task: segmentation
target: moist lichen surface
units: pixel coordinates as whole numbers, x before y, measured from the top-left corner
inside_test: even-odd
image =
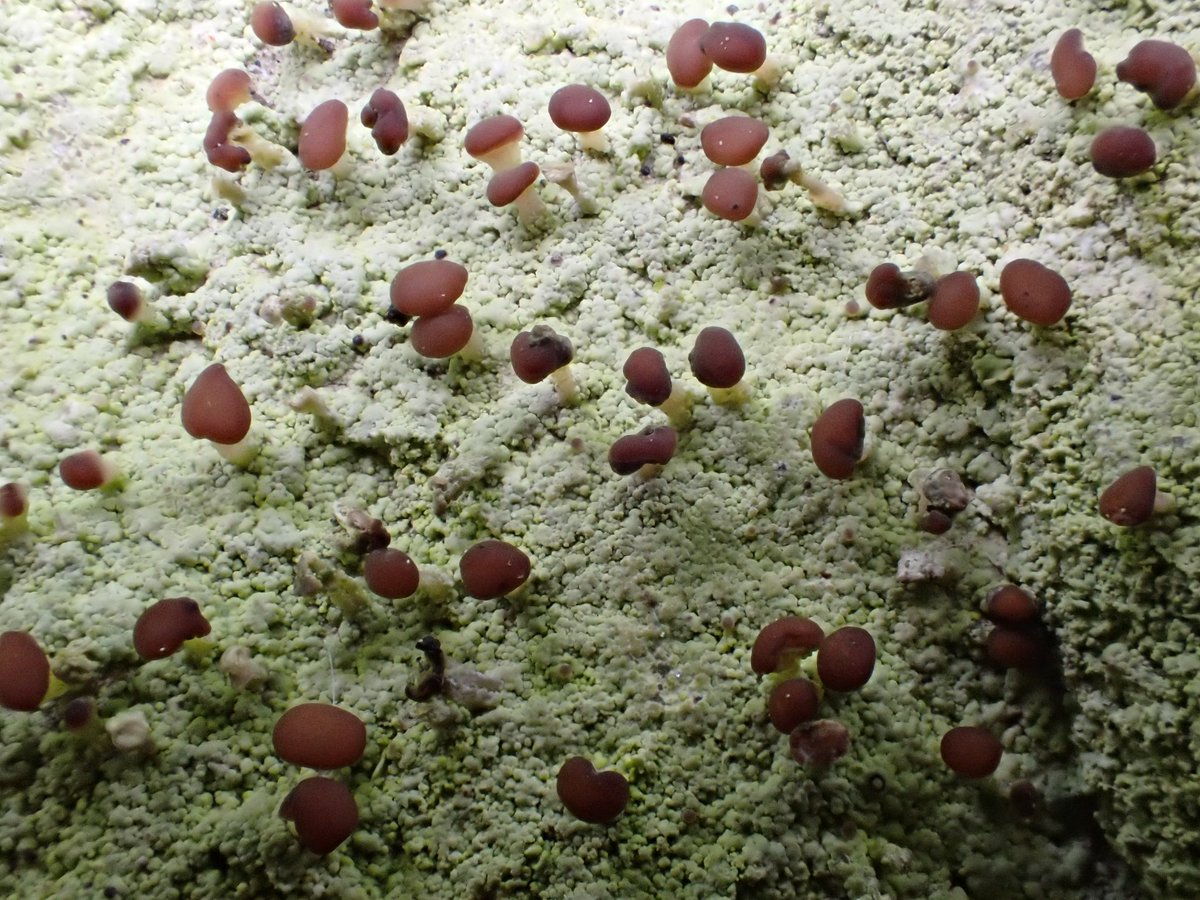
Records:
[[[385,32],[345,32],[326,52],[258,43],[242,3],[36,2],[5,18],[0,57],[0,479],[29,485],[29,530],[0,549],[0,630],[30,630],[69,689],[34,713],[0,712],[0,895],[18,897],[1166,897],[1200,896],[1200,677],[1197,524],[1200,192],[1195,105],[1165,114],[1113,74],[1136,40],[1159,36],[1197,50],[1200,15],[1182,3],[770,3],[738,9],[674,0],[645,4],[432,1],[423,13],[388,12]],[[869,629],[879,649],[874,676],[860,692],[824,697],[821,714],[849,728],[850,752],[824,771],[800,767],[765,715],[770,682],[749,670],[758,629],[784,614]],[[359,829],[327,858],[303,851],[277,808],[304,772],[274,756],[270,728],[290,704],[335,701],[368,724],[367,755],[344,776],[360,805]],[[851,205],[834,216],[792,184],[753,229],[711,217],[698,202],[708,172],[698,133],[707,121],[738,112],[763,118],[771,139]],[[231,65],[247,69],[261,98],[238,112],[260,135],[294,152],[301,119],[321,101],[338,97],[352,109],[348,157],[339,172],[307,173],[294,158],[229,177],[204,160],[207,82]],[[471,271],[464,297],[485,349],[482,360],[425,361],[386,314],[391,276],[440,249]],[[461,149],[469,125],[503,111],[525,123],[524,156],[543,165],[572,161],[599,213],[584,217],[561,188],[539,185],[550,215],[536,231],[484,200],[488,171]],[[666,418],[626,395],[620,367],[632,349],[655,345],[696,403],[674,459],[654,478],[614,476],[605,456],[615,438]],[[693,15],[759,27],[784,76],[767,94],[748,77],[714,70],[709,88],[688,94],[671,86],[663,55],[672,30]],[[867,273],[884,260],[978,273],[984,310],[961,332],[935,331],[918,308],[882,313],[861,299]],[[983,654],[982,598],[1003,580],[1029,588],[1058,647],[1054,669],[1037,677],[996,669]],[[182,430],[178,407],[187,385],[215,360],[244,388],[260,452],[240,468]],[[366,591],[344,513],[356,508],[380,519],[423,572],[416,597],[387,602]],[[1026,255],[1062,272],[1075,294],[1065,321],[1033,327],[1007,312],[996,287],[1003,262]],[[845,396],[864,403],[868,455],[847,481],[829,481],[812,464],[807,432],[822,408]],[[557,768],[575,754],[628,777],[632,799],[612,826],[574,820],[554,794]],[[513,336],[542,321],[575,343],[579,401],[562,406],[551,386],[520,383],[507,358]],[[138,614],[158,598],[195,597],[213,627],[206,641],[161,661],[140,662],[130,640]],[[748,357],[747,402],[718,407],[687,370],[694,334],[709,324],[731,329]],[[508,599],[473,601],[458,584],[458,557],[485,537],[511,541],[532,558],[531,582]],[[584,155],[545,113],[550,93],[571,81],[592,84],[613,103],[608,155]],[[1096,495],[1123,470],[1149,463],[1175,508],[1149,526],[1122,530],[1098,516]],[[1113,122],[1146,127],[1160,151],[1153,174],[1122,183],[1095,174],[1086,155],[1092,135]],[[961,723],[987,726],[1005,745],[999,771],[978,783],[956,777],[938,757],[940,735]],[[1100,65],[1095,91],[1072,105],[1055,95],[1047,61],[1057,34],[1077,24]],[[938,467],[958,471],[974,497],[940,538],[916,528],[920,479]],[[379,85],[402,97],[416,133],[394,158],[382,157],[354,117]],[[72,735],[61,724],[66,697],[95,695],[101,719],[148,723],[151,746],[120,752],[104,730]],[[124,472],[120,490],[71,492],[56,473],[61,456],[92,446]],[[405,697],[425,663],[416,641],[436,634],[451,665],[448,690],[426,703]],[[157,323],[134,328],[107,309],[104,289],[121,277],[143,286]],[[237,691],[217,662],[230,645],[247,647],[266,678]],[[1013,809],[1008,790],[1029,779],[1044,799],[1032,816]],[[295,409],[302,388],[315,389],[328,415]]]

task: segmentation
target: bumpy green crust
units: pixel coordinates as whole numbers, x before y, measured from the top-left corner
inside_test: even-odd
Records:
[[[378,897],[959,897],[1190,896],[1198,892],[1196,519],[1198,211],[1194,110],[1166,116],[1113,77],[1113,65],[1139,37],[1195,37],[1200,21],[1133,4],[1076,21],[1052,3],[853,3],[750,6],[736,17],[763,29],[786,74],[766,97],[744,77],[717,73],[711,91],[688,97],[669,88],[662,53],[672,29],[689,16],[728,17],[720,6],[433,3],[423,17],[391,13],[392,38],[354,32],[327,58],[304,48],[262,49],[249,36],[242,4],[111,4],[39,3],[5,25],[0,94],[0,320],[3,337],[0,478],[30,485],[30,531],[0,555],[0,627],[32,630],[66,679],[97,694],[102,717],[139,710],[150,723],[154,752],[118,754],[104,736],[68,736],[55,701],[36,714],[0,714],[0,894],[24,897]],[[356,125],[345,175],[303,173],[294,162],[237,177],[244,200],[222,200],[201,152],[207,80],[225,66],[246,65],[272,109],[247,107],[259,133],[293,149],[299,117],[334,95],[355,109],[383,83],[442,141],[417,139],[386,160]],[[760,626],[784,613],[870,628],[880,649],[876,675],[864,690],[823,705],[852,732],[851,752],[824,774],[803,771],[765,719],[767,687],[749,672],[749,647]],[[581,219],[564,192],[544,188],[553,224],[533,234],[483,201],[485,173],[460,150],[464,129],[483,115],[509,111],[526,122],[526,156],[545,164],[577,156],[543,111],[554,88],[582,79],[613,100],[610,158],[578,158],[579,176],[601,213]],[[334,698],[369,723],[368,754],[349,774],[363,822],[348,844],[323,861],[302,852],[275,811],[301,774],[272,755],[270,725],[291,702]],[[859,209],[841,219],[814,209],[800,190],[783,191],[761,228],[748,232],[699,210],[701,125],[735,110],[765,117],[773,139]],[[383,314],[394,270],[441,248],[472,271],[466,294],[488,352],[482,363],[419,361]],[[619,367],[630,349],[655,344],[699,400],[676,459],[653,481],[613,477],[603,457],[615,437],[662,418],[624,395]],[[916,311],[855,313],[868,270],[885,258],[913,264],[923,255],[980,272],[986,312],[965,334],[936,333]],[[977,609],[988,586],[1006,578],[1035,591],[1062,650],[1063,690],[995,672],[983,662]],[[213,359],[246,388],[262,453],[241,471],[187,437],[177,419],[183,389]],[[369,510],[430,576],[417,599],[389,604],[365,594],[334,506]],[[138,612],[156,598],[195,596],[212,621],[212,650],[138,666],[129,637]],[[1000,261],[1024,254],[1058,268],[1076,290],[1065,324],[1042,330],[1015,321],[995,295]],[[847,483],[821,478],[807,453],[807,430],[821,406],[844,395],[864,401],[872,455]],[[521,385],[505,359],[513,334],[543,320],[575,342],[581,402],[560,409],[549,386]],[[573,821],[553,795],[557,765],[580,752],[630,778],[630,808],[608,829]],[[713,407],[686,373],[692,335],[709,323],[734,329],[749,359],[750,402],[734,410]],[[510,601],[471,601],[453,586],[458,555],[483,536],[516,542],[535,561],[531,585]],[[1096,515],[1097,491],[1125,467],[1151,463],[1178,507],[1159,527],[1123,532]],[[1085,159],[1091,135],[1110,120],[1146,125],[1161,149],[1157,179],[1131,186],[1096,177]],[[403,695],[423,662],[414,642],[432,630],[456,664],[489,676],[480,712],[442,698],[419,706]],[[993,780],[964,784],[937,759],[939,735],[958,723],[983,723],[1002,733],[1007,755]],[[961,471],[977,497],[943,539],[917,531],[915,473],[942,465]],[[1046,60],[1056,34],[1078,23],[1101,66],[1097,93],[1070,107],[1053,95]],[[125,490],[107,496],[66,491],[53,471],[59,456],[84,445],[102,448],[129,476]],[[104,287],[122,274],[142,278],[160,322],[133,332],[104,306]],[[270,674],[265,686],[236,692],[215,663],[230,644],[246,645]],[[1047,803],[1031,821],[1010,811],[1004,792],[1019,777],[1035,781]],[[907,549],[949,569],[942,581],[901,584],[895,566]],[[316,387],[333,421],[298,413],[287,403],[304,386]]]

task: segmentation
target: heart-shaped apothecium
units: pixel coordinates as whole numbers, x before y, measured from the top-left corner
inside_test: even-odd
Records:
[[[620,773],[609,770],[598,772],[592,763],[583,757],[576,756],[569,759],[562,765],[557,776],[557,794],[570,812],[583,821],[596,824],[606,824],[615,820],[625,809],[629,798],[628,781]]]

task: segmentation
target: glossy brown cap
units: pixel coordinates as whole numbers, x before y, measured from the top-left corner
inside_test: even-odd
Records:
[[[709,23],[703,19],[696,18],[686,21],[673,34],[668,43],[666,50],[666,63],[672,79],[677,86],[688,89],[697,87],[711,71],[713,63],[701,50],[700,41],[709,28]]]
[[[373,93],[360,112],[360,121],[364,126],[369,128],[379,150],[385,155],[394,155],[406,141],[409,135],[409,125],[405,108],[399,97],[393,92],[384,88],[378,88]]]
[[[637,433],[620,437],[609,447],[608,460],[611,468],[617,475],[631,475],[646,465],[665,465],[673,456],[676,450],[678,438],[674,428],[664,425],[648,426]]]
[[[815,421],[811,433],[811,450],[815,464],[822,473],[831,478],[844,479],[851,477],[855,467],[862,456],[865,437],[865,419],[863,405],[855,399],[845,398],[830,405]]]
[[[468,310],[463,306],[454,304],[444,311],[433,315],[420,316],[413,324],[410,335],[410,342],[416,353],[429,358],[448,358],[463,349],[470,341],[474,331],[473,321]]]
[[[111,482],[116,475],[116,467],[101,456],[97,451],[89,449],[70,454],[61,459],[59,465],[59,474],[66,486],[75,490],[91,490],[104,487]]]
[[[759,120],[748,116],[727,116],[710,123],[702,129],[700,137],[703,151],[712,162],[725,166],[739,166],[751,162],[759,153],[769,137],[769,127]]]
[[[410,596],[418,589],[420,578],[419,569],[410,557],[402,551],[392,548],[381,548],[369,552],[364,559],[363,568],[363,576],[368,588],[377,595],[389,599],[398,599]]]
[[[371,8],[371,0],[330,0],[330,7],[336,21],[345,28],[357,30],[373,30],[379,26],[379,18]]]
[[[782,681],[772,689],[768,704],[768,714],[773,726],[782,733],[790,733],[798,726],[813,719],[817,714],[820,696],[816,685],[808,679],[797,678]]]
[[[617,819],[627,806],[629,798],[629,783],[620,773],[609,770],[598,772],[590,761],[582,757],[577,756],[569,759],[561,766],[556,779],[557,794],[570,813],[580,820],[594,824],[607,824]]]
[[[234,110],[240,105],[248,101],[251,96],[251,78],[243,69],[230,68],[224,70],[214,77],[206,93],[206,100],[209,110],[213,112]]]
[[[0,706],[11,710],[29,712],[37,709],[45,697],[50,685],[50,666],[46,654],[32,635],[24,631],[7,631],[0,635]]]
[[[952,729],[943,736],[940,746],[940,754],[945,764],[952,770],[961,776],[972,779],[980,779],[992,774],[998,766],[1002,756],[1003,749],[999,739],[984,728],[972,726],[961,726]]]
[[[282,818],[293,822],[301,846],[313,853],[324,856],[342,844],[357,827],[359,814],[356,802],[349,788],[340,781],[320,776],[314,776],[305,779],[295,786],[280,805],[279,813]]]
[[[1143,524],[1153,515],[1157,493],[1156,471],[1151,466],[1138,466],[1120,476],[1101,493],[1099,500],[1099,512],[1104,518],[1117,525],[1127,527]]]
[[[656,349],[648,347],[642,347],[631,352],[623,367],[623,374],[627,381],[625,391],[636,400],[654,406],[662,404],[670,397],[672,390],[672,381],[662,353]]]
[[[477,599],[486,600],[502,597],[522,586],[531,574],[531,563],[529,557],[517,547],[500,540],[488,539],[475,544],[464,553],[460,560],[460,574],[467,594]]]
[[[365,725],[354,713],[334,705],[317,702],[297,704],[284,712],[276,722],[272,734],[273,745],[277,755],[284,760],[295,765],[324,770],[354,765],[362,756],[366,746],[367,735]]]
[[[178,651],[185,641],[206,636],[211,632],[211,626],[203,614],[198,603],[190,597],[160,599],[142,612],[135,625],[133,632],[133,644],[138,655],[147,660],[162,659]]]
[[[390,303],[395,310],[409,316],[429,316],[447,311],[461,296],[468,280],[468,270],[459,263],[444,258],[440,259],[424,260],[403,267],[392,280],[390,288]]]
[[[752,670],[757,674],[762,675],[773,673],[790,664],[795,658],[805,656],[820,647],[824,639],[824,632],[818,624],[805,617],[788,616],[778,619],[761,629],[753,644],[750,661]]]
[[[951,331],[960,329],[970,323],[978,313],[980,305],[980,292],[975,276],[968,272],[953,272],[937,279],[926,312],[928,322],[940,330]]]
[[[247,436],[251,425],[251,409],[241,389],[228,374],[223,364],[213,363],[200,373],[184,395],[181,410],[182,425],[191,436],[226,445],[236,444]]]
[[[515,373],[521,381],[530,384],[539,383],[555,371],[569,364],[574,356],[572,343],[567,337],[558,334],[547,325],[540,324],[527,331],[520,332],[514,339],[510,347],[510,359]]]
[[[607,123],[611,115],[611,107],[608,101],[600,92],[589,86],[581,84],[572,84],[557,89],[551,96],[548,106],[549,116],[558,128],[571,132],[590,132],[598,130]]]
[[[115,281],[106,289],[106,300],[110,308],[123,319],[130,322],[137,320],[144,309],[144,298],[142,292],[138,286],[130,282],[122,281]]]
[[[1009,262],[1002,270],[999,284],[1002,297],[1007,307],[1020,318],[1040,326],[1051,326],[1060,321],[1066,314],[1072,301],[1071,289],[1061,275],[1038,262],[1030,259],[1021,258]]]
[[[1050,62],[1051,73],[1060,96],[1069,101],[1080,99],[1090,92],[1095,82],[1097,67],[1095,58],[1084,50],[1083,35],[1080,29],[1072,28],[1064,32],[1057,41],[1051,55]]]
[[[312,170],[324,170],[333,167],[341,158],[346,150],[346,136],[349,114],[346,104],[334,98],[320,104],[304,119],[299,136],[298,156],[303,166]]]
[[[511,168],[496,172],[489,180],[486,190],[486,197],[493,206],[500,207],[509,205],[534,184],[540,174],[540,167],[532,161],[527,161]]]
[[[510,115],[497,115],[480,121],[467,132],[464,141],[464,147],[470,156],[481,159],[501,148],[520,140],[524,134],[524,129],[519,120]]]
[[[722,168],[711,174],[702,190],[701,197],[702,203],[709,212],[719,217],[735,222],[745,220],[753,213],[757,202],[757,183],[753,175],[741,168]]]
[[[262,42],[271,46],[283,46],[293,42],[296,33],[290,18],[278,2],[259,2],[251,9],[250,24],[254,33]]]
[[[1037,603],[1033,596],[1019,586],[1006,583],[998,586],[989,593],[984,606],[984,615],[992,621],[1012,625],[1023,625],[1031,623],[1037,619],[1039,610]]]
[[[725,389],[731,388],[738,384],[744,376],[746,367],[744,354],[737,340],[731,332],[719,326],[709,326],[702,329],[697,336],[688,358],[691,370],[698,381],[710,388]]]
[[[1164,110],[1172,109],[1182,103],[1196,84],[1196,65],[1190,53],[1182,46],[1163,40],[1150,39],[1141,41],[1132,48],[1126,58],[1117,65],[1116,72],[1118,79],[1149,95],[1155,106]]]
[[[762,34],[751,26],[733,22],[716,22],[711,25],[700,39],[700,49],[718,68],[737,73],[752,73],[761,67],[766,59],[766,42]]]
[[[1100,132],[1092,141],[1089,152],[1093,167],[1098,174],[1113,178],[1126,178],[1142,174],[1150,170],[1157,161],[1157,148],[1149,134],[1140,128],[1129,126],[1112,126]]]
[[[824,688],[837,692],[849,692],[861,688],[871,678],[876,660],[876,645],[870,633],[860,627],[849,626],[838,629],[826,636],[817,653],[817,671]]]

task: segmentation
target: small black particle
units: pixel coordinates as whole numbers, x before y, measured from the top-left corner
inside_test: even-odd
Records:
[[[119,141],[119,145],[123,146],[127,145],[130,141],[130,139],[128,138],[121,138]]]
[[[112,886],[108,886],[103,890],[104,897],[109,898],[115,898],[119,896],[121,892],[117,888]]]
[[[563,256],[559,253],[555,253],[550,256],[549,261],[552,266],[558,266],[562,264],[563,260]]]
[[[434,253],[434,258],[439,260],[446,258],[448,254],[446,250],[442,249],[437,249]]]
[[[868,780],[869,785],[873,791],[882,792],[886,786],[886,780],[881,774],[875,773],[870,776]]]
[[[735,15],[738,11],[739,8],[735,4],[731,4],[726,7],[726,13],[731,16]]]
[[[668,133],[662,133],[660,136],[660,141],[664,144],[673,146],[676,141],[675,135]]]
[[[212,214],[213,218],[219,221],[227,221],[229,214],[225,208],[219,208],[214,210]]]
[[[648,164],[643,164],[640,169],[641,175],[646,177],[650,176],[653,172],[652,166]]]
[[[357,349],[362,347],[365,342],[365,340],[361,334],[356,334],[352,336],[351,342],[352,346]]]
[[[400,326],[406,326],[411,320],[410,316],[400,312],[393,307],[389,305],[384,317],[388,322]]]
[[[677,155],[674,160],[674,165],[677,167],[682,167],[686,161],[683,155]]]

